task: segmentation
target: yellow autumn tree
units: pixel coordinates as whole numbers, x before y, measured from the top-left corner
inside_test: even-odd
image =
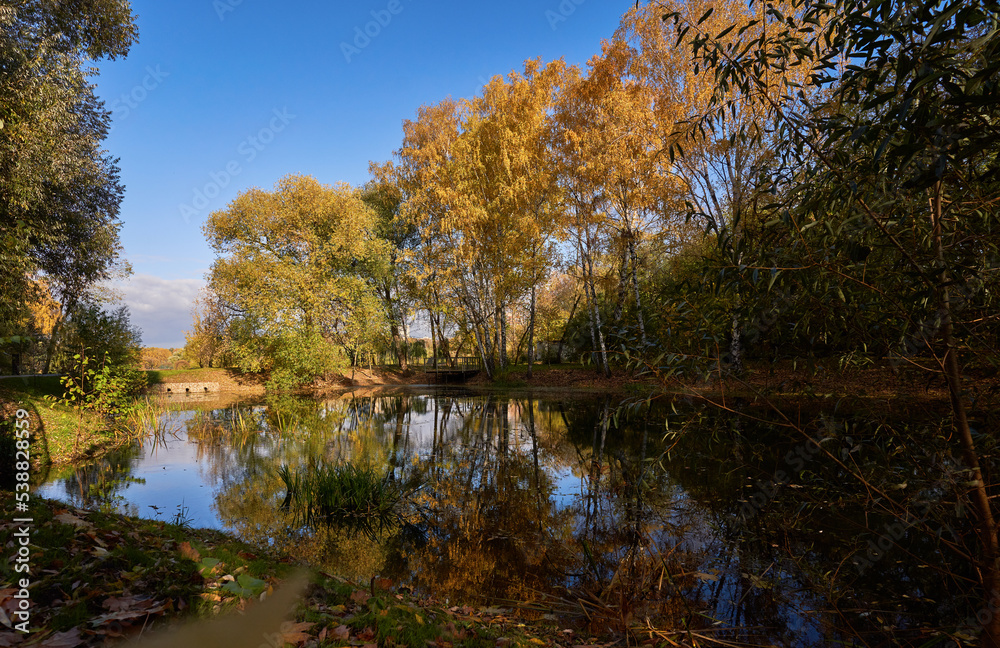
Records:
[[[517,301],[530,295],[545,279],[554,254],[552,244],[560,228],[562,204],[545,141],[547,112],[567,70],[561,61],[546,65],[530,60],[522,74],[513,73],[507,78],[496,77],[487,84],[482,95],[471,101],[449,101],[421,109],[417,121],[404,123],[404,143],[391,170],[405,195],[404,211],[418,226],[422,242],[417,253],[429,311],[451,310],[456,327],[467,329],[489,376],[507,364],[507,328],[509,311]],[[437,336],[443,336],[446,330],[438,324]]]
[[[405,120],[403,124],[404,138],[401,147],[395,154],[396,160],[382,165],[371,164],[372,175],[378,180],[396,187],[401,197],[400,220],[403,226],[416,228],[418,241],[410,252],[408,282],[416,293],[414,297],[428,316],[432,342],[432,358],[436,358],[444,352],[449,331],[455,328],[456,301],[451,290],[449,254],[439,231],[441,220],[448,206],[442,199],[441,187],[448,183],[448,168],[454,141],[458,138],[462,106],[456,101],[449,99],[432,106],[421,106],[416,120]]]
[[[454,180],[448,196],[453,208],[441,226],[455,257],[455,277],[461,300],[471,321],[477,343],[489,369],[506,367],[508,351],[508,316],[516,301],[529,297],[528,356],[534,360],[534,305],[536,289],[546,280],[555,255],[553,245],[562,228],[563,210],[562,196],[546,146],[547,117],[555,94],[565,80],[566,67],[560,60],[543,66],[537,61],[527,61],[523,74],[512,73],[505,79],[496,76],[484,87],[482,95],[470,102],[463,129],[454,147]]]

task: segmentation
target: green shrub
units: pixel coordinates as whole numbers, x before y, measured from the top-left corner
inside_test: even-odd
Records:
[[[71,371],[61,379],[64,388],[63,401],[68,404],[79,408],[92,410],[107,420],[117,420],[129,414],[136,405],[135,399],[147,387],[147,374],[133,363],[118,365],[112,363],[107,353],[98,367],[93,366],[90,357],[85,353],[73,356],[75,364]]]
[[[313,332],[293,332],[276,340],[272,346],[273,364],[267,387],[272,390],[287,391],[318,378],[346,367],[348,363],[342,351],[319,333]]]

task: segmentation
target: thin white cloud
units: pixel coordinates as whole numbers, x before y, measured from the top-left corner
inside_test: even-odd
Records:
[[[114,288],[121,293],[123,303],[128,306],[132,323],[142,329],[144,346],[169,348],[182,347],[184,343],[184,330],[190,329],[192,321],[191,310],[198,293],[205,284],[204,280],[192,279],[169,280],[147,274],[137,274],[114,284]]]

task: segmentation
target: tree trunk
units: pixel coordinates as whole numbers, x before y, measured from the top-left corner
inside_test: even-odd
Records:
[[[638,270],[637,255],[634,236],[630,236],[628,245],[632,268],[632,281],[634,289],[636,304],[636,311],[642,347],[645,350],[647,343],[642,306],[638,281]]]
[[[535,351],[534,344],[535,310],[536,312],[536,289],[533,284],[531,292],[529,323],[528,356],[527,361],[528,365],[527,374],[527,378],[531,379],[533,376],[533,368]]]
[[[390,333],[397,361],[403,371],[407,370],[405,355],[400,341],[399,328],[397,318],[397,313],[394,302],[392,298],[391,287],[389,284],[384,284],[384,300],[389,315]]]
[[[507,351],[506,308],[502,303],[499,310],[500,318],[500,334],[499,357],[500,368],[506,368],[508,364]]]
[[[492,357],[487,354],[486,346],[483,342],[479,327],[473,324],[473,333],[480,355],[482,361],[483,367],[487,374],[488,378],[492,380],[494,376],[493,368]]]
[[[409,332],[405,310],[400,302],[399,307],[399,321],[402,332],[402,351],[400,363],[402,371],[407,371],[409,367],[409,357],[410,353]]]
[[[730,370],[734,375],[739,376],[743,374],[743,351],[741,329],[739,319],[734,311],[732,315],[731,325],[732,323],[730,345]]]
[[[62,328],[64,316],[61,312],[57,317],[52,329],[46,351],[46,356],[43,374],[48,374],[52,373],[51,366],[54,355],[57,345],[58,337]]]
[[[577,309],[580,298],[580,294],[577,294],[565,327],[564,328],[557,347],[557,363],[562,363],[563,353],[564,346],[569,325],[571,323]]]
[[[602,330],[602,326],[593,274],[593,265],[588,255],[584,255],[584,261],[586,265],[586,276],[585,287],[589,288],[589,292],[592,322],[596,332],[598,347],[597,349],[599,357],[601,370],[606,377],[610,377],[611,374],[608,362],[606,348]]]
[[[953,337],[953,324],[949,285],[951,281],[945,262],[943,235],[942,182],[935,184],[932,200],[933,235],[940,272],[940,288],[939,303],[944,350],[943,369],[948,385],[955,427],[959,437],[964,462],[971,473],[972,490],[971,497],[979,518],[979,535],[982,554],[979,567],[983,590],[983,609],[990,610],[990,600],[1000,591],[1000,545],[987,489],[983,478],[977,451],[968,421],[966,407],[963,396],[962,375]],[[991,613],[982,628],[980,642],[983,647],[1000,646],[1000,613]]]
[[[620,256],[618,272],[619,276],[615,309],[612,318],[613,323],[617,326],[621,323],[624,313],[624,307],[627,296],[628,288],[628,274],[629,256],[627,250],[623,249]]]
[[[438,356],[435,320],[433,313],[429,311],[428,315],[430,323],[432,347],[432,353],[431,364],[435,369],[437,366],[437,358]]]

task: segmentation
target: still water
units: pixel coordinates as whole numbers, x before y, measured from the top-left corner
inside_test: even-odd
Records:
[[[759,422],[750,425],[737,417],[664,403],[631,402],[601,394],[516,395],[427,389],[379,395],[348,394],[324,400],[285,397],[221,407],[208,402],[171,403],[158,437],[42,484],[37,494],[89,508],[106,507],[139,516],[225,530],[253,543],[276,547],[321,568],[365,581],[377,574],[439,598],[495,605],[520,603],[565,622],[619,628],[687,628],[714,639],[780,646],[865,645],[934,642],[934,631],[960,612],[947,578],[928,574],[957,570],[913,524],[867,565],[862,558],[889,523],[842,473],[842,455],[861,467],[857,429],[828,425],[814,431],[820,446]],[[286,493],[277,470],[344,462],[367,465],[397,481],[421,485],[405,509],[406,523],[376,540],[336,530],[302,528],[281,505]],[[892,478],[880,457],[870,458],[875,471]]]

